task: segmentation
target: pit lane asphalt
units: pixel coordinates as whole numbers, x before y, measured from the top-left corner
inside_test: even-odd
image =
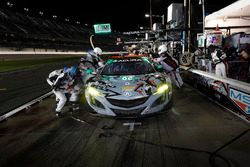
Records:
[[[74,65],[78,62],[75,61],[68,61],[68,62],[43,65],[36,68],[30,69],[26,69],[10,72],[8,72],[0,73],[0,115],[2,115],[9,111],[14,109],[50,91],[50,88],[46,81],[46,79],[51,71],[62,68],[65,66]]]
[[[65,108],[62,118],[56,118],[52,111],[55,104],[55,97],[51,97],[35,105],[30,109],[22,112],[15,116],[8,119],[0,124],[0,166],[33,166],[39,167],[50,166],[115,167],[147,167],[204,167],[215,166],[222,167],[226,166],[237,167],[248,167],[250,163],[250,135],[249,131],[250,125],[244,121],[227,111],[217,106],[195,90],[187,85],[180,89],[174,89],[173,96],[173,106],[164,113],[141,119],[118,119],[94,116],[88,113],[84,107],[71,115]],[[129,130],[128,126],[123,126],[123,123],[136,122],[141,124],[134,127],[133,131]]]

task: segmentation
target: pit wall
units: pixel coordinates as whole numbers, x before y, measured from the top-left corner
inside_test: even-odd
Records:
[[[182,76],[185,82],[186,82],[193,86],[203,93],[211,99],[217,102],[223,106],[229,109],[235,114],[240,117],[245,119],[250,122],[250,84],[236,80],[228,78],[224,78],[217,76],[213,73],[210,73],[199,70],[194,69],[185,67],[182,67]]]

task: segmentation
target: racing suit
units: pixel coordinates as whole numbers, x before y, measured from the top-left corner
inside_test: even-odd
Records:
[[[91,51],[88,52],[86,56],[86,60],[92,62],[96,70],[97,69],[100,67],[103,67],[104,65],[102,60],[95,52],[91,50]]]
[[[215,51],[211,53],[212,59],[213,63],[214,61],[215,67],[215,74],[222,77],[227,77],[228,65],[226,61],[225,60],[227,56],[226,55],[222,50],[218,49],[215,50]]]
[[[80,72],[81,77],[80,78],[82,79],[80,79],[83,84],[85,85],[87,80],[88,80],[89,77],[93,77],[92,73],[93,74],[94,74],[96,69],[92,64],[93,63],[89,63],[91,62],[85,58],[81,58],[81,60],[78,67]]]
[[[153,61],[158,63],[162,65],[163,69],[168,73],[169,73],[171,78],[175,83],[178,88],[181,88],[183,84],[182,78],[181,77],[179,71],[178,61],[172,57],[167,54],[168,53],[165,53],[161,54],[159,58],[155,58]]]
[[[69,96],[69,101],[72,102],[77,102],[78,100],[78,99],[80,92],[80,87],[78,82],[82,82],[81,79],[81,75],[78,75],[70,76],[68,74],[66,82],[67,88],[65,93],[67,93],[71,96]]]
[[[61,68],[60,70],[56,70],[51,72],[48,77],[47,79],[47,83],[52,87],[52,91],[55,95],[56,97],[56,101],[58,101],[57,105],[56,110],[57,113],[61,112],[61,111],[65,104],[67,100],[66,95],[65,97],[66,81],[65,74]]]

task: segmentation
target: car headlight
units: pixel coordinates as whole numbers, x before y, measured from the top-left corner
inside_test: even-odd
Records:
[[[168,84],[164,84],[160,86],[159,86],[154,94],[154,95],[158,94],[162,94],[167,91],[169,90],[169,85]]]
[[[87,90],[90,95],[94,97],[101,96],[102,96],[104,95],[95,88],[93,87],[88,87]]]

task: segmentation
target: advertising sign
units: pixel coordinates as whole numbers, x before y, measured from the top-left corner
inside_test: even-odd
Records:
[[[111,26],[108,22],[107,24],[95,24],[94,27],[95,34],[102,34],[111,33]]]
[[[208,34],[207,37],[207,46],[211,45],[215,45],[216,46],[221,47],[222,43],[222,34]]]
[[[244,113],[249,114],[250,114],[250,95],[235,89],[231,88],[230,89],[229,93],[229,97]]]
[[[203,33],[198,33],[197,35],[198,47],[204,47],[205,45],[205,39]]]

